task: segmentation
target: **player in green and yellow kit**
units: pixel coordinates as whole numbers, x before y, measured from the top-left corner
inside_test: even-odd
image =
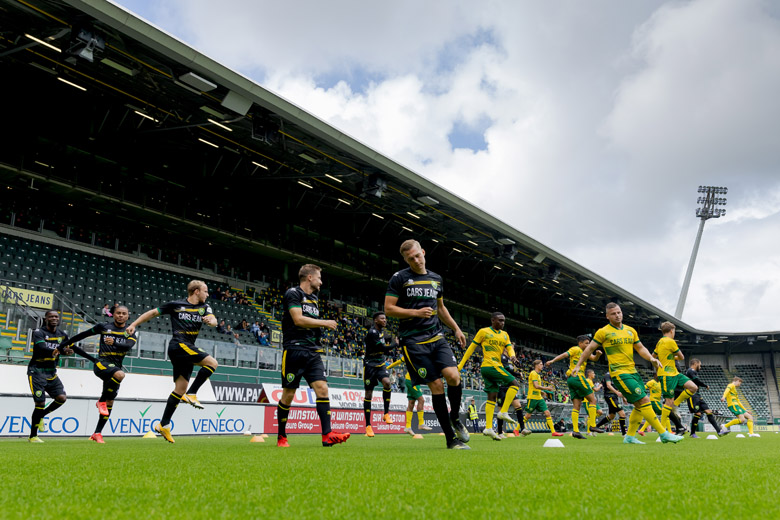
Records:
[[[491,314],[491,327],[482,328],[478,331],[458,365],[458,370],[461,371],[477,347],[481,347],[483,356],[481,367],[481,373],[487,394],[486,411],[486,427],[482,433],[496,440],[502,440],[492,427],[496,400],[501,386],[509,386],[501,408],[498,414],[497,418],[513,425],[519,424],[508,413],[509,407],[519,390],[519,384],[515,378],[504,369],[501,357],[506,349],[512,363],[518,363],[512,344],[508,335],[503,329],[505,324],[505,316],[498,311]]]
[[[657,415],[663,413],[663,394],[661,384],[654,378],[645,383],[645,387],[648,393],[654,413]],[[644,421],[641,427],[638,431],[639,434],[643,436],[650,425],[647,421]]]
[[[559,437],[564,435],[555,431],[553,422],[545,401],[542,395],[542,391],[549,392],[555,391],[552,386],[542,386],[542,380],[540,374],[545,364],[538,359],[533,362],[533,370],[529,373],[528,382],[529,383],[526,407],[525,421],[529,420],[535,410],[544,414],[547,426],[550,430],[553,437]],[[532,432],[525,428],[521,433],[525,436]]]
[[[636,370],[633,355],[635,351],[643,358],[660,368],[661,362],[652,356],[641,342],[635,329],[624,324],[622,311],[617,303],[611,302],[606,306],[606,314],[609,324],[599,329],[573,369],[571,374],[576,376],[585,360],[601,345],[606,353],[610,374],[616,387],[620,389],[627,401],[635,406],[629,417],[629,429],[622,442],[633,444],[645,444],[634,437],[643,417],[661,434],[662,442],[679,442],[683,438],[667,431],[661,424],[654,413],[649,399],[646,394],[642,380]]]
[[[749,437],[760,437],[760,435],[754,433],[753,424],[753,417],[744,407],[740,401],[737,388],[742,385],[742,378],[735,376],[730,384],[726,388],[720,401],[726,401],[729,410],[737,417],[724,425],[721,435],[727,434],[730,427],[739,423],[746,423],[749,431]]]
[[[676,329],[673,323],[667,321],[661,324],[661,329],[663,336],[658,342],[653,353],[654,357],[660,360],[662,366],[657,369],[657,377],[661,387],[664,400],[661,421],[665,429],[670,429],[669,416],[674,413],[674,408],[691,398],[698,390],[697,385],[685,375],[678,372],[675,361],[684,361],[684,355],[674,340]],[[681,393],[675,398],[675,389],[680,389]]]
[[[602,356],[602,351],[598,350],[583,360],[581,372],[576,376],[572,376],[572,371],[582,356],[583,349],[587,347],[590,342],[590,336],[582,335],[577,337],[578,345],[572,347],[565,352],[546,362],[547,367],[558,361],[569,358],[569,367],[567,371],[567,383],[572,401],[573,407],[571,412],[573,429],[572,437],[580,439],[586,439],[579,431],[579,416],[581,405],[585,402],[587,407],[588,419],[587,423],[589,432],[603,433],[603,430],[596,428],[596,398],[594,392],[593,385],[589,383],[584,375],[586,371],[587,360],[596,361]]]

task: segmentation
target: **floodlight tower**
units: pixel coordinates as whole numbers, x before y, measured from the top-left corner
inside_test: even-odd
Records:
[[[696,203],[703,205],[696,209],[696,215],[700,220],[700,224],[679,298],[674,316],[681,319],[684,308],[695,263],[705,223],[709,218],[718,218],[726,214],[725,208],[715,208],[719,205],[726,205],[726,196],[728,189],[727,187],[699,186],[697,192],[701,194]]]

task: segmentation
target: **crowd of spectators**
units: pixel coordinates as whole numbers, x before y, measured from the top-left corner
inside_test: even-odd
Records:
[[[250,301],[245,294],[236,291],[232,291],[228,288],[224,289],[218,286],[210,292],[209,298],[214,300],[226,302],[232,302],[241,305],[250,305]]]

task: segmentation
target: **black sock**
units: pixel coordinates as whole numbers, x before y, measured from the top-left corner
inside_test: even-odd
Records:
[[[517,408],[515,410],[519,425],[520,430],[521,430],[525,429],[524,418],[522,411],[522,408]]]
[[[698,429],[698,425],[700,417],[699,415],[695,414],[692,416],[691,425],[691,433],[696,433]]]
[[[107,409],[109,413],[107,416],[99,415],[97,425],[94,433],[102,433],[102,431],[111,414],[112,406],[108,406]]]
[[[200,388],[208,379],[214,373],[214,369],[209,366],[203,366],[199,370],[194,382],[192,384],[186,394],[196,394]]]
[[[168,397],[165,409],[160,422],[160,426],[163,427],[168,425],[178,405],[181,401],[182,396],[174,392],[172,392]]]
[[[120,381],[118,381],[113,377],[109,378],[111,379],[104,381],[103,387],[103,391],[99,400],[99,401],[104,402],[114,399],[118,391],[120,385]]]
[[[720,432],[721,428],[717,423],[715,419],[714,414],[710,413],[707,413],[707,418],[711,425],[712,425],[716,432]]]
[[[462,385],[460,384],[456,386],[448,386],[447,391],[447,397],[448,397],[451,409],[449,414],[450,418],[453,422],[459,421],[459,414],[462,395]]]
[[[619,417],[619,424],[621,432],[622,435],[626,435],[626,418],[624,417]]]
[[[446,401],[444,394],[434,394],[432,397],[432,405],[443,432],[444,432],[448,443],[455,437],[450,421],[450,417]]]
[[[611,422],[612,419],[611,419],[607,416],[603,417],[602,417],[596,425],[597,428],[601,428],[607,424]]]
[[[286,429],[287,421],[289,413],[290,407],[286,406],[279,402],[277,409],[278,429],[278,438],[287,438]]]
[[[59,408],[65,403],[63,402],[59,402],[55,400],[54,400],[46,407],[44,411],[44,415],[47,415],[55,411]]]
[[[671,421],[674,425],[676,429],[676,431],[680,431],[683,427],[680,418],[677,414],[673,413],[672,412],[669,416],[669,417]]]
[[[368,399],[364,398],[364,410],[366,426],[370,426],[371,424],[371,418],[370,420],[371,412],[371,399]]]
[[[36,404],[31,418],[31,427],[30,438],[36,437],[38,432],[38,425],[41,419],[45,416],[44,405],[46,403]]]
[[[392,391],[391,389],[387,390],[383,390],[384,410],[384,414],[388,414],[389,412],[391,400]]]
[[[500,419],[497,419],[497,426],[496,430],[499,435],[502,433],[503,433],[503,427],[504,421]]]
[[[321,423],[322,429],[322,435],[328,435],[331,431],[331,415],[329,398],[323,399],[316,399],[316,407],[319,418]]]

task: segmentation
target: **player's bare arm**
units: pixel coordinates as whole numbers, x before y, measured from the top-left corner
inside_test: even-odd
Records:
[[[306,328],[319,328],[323,327],[332,330],[337,330],[337,323],[333,320],[324,320],[312,318],[304,316],[301,307],[294,307],[289,309],[289,312],[294,324],[299,327]]]
[[[387,316],[397,318],[429,318],[433,313],[433,309],[430,307],[423,307],[419,309],[409,309],[403,308],[397,305],[398,299],[396,296],[385,296],[384,311]]]
[[[465,335],[464,335],[455,321],[451,316],[444,304],[443,299],[440,298],[437,305],[438,309],[438,314],[440,321],[454,332],[456,338],[460,344],[461,348],[465,347],[466,343]]]
[[[578,373],[581,366],[585,360],[589,359],[593,352],[597,349],[599,344],[592,340],[583,352],[578,361],[576,365],[572,370],[571,375],[575,377]]]
[[[565,359],[569,357],[569,352],[565,352],[546,362],[545,361],[545,366],[548,367],[552,365],[554,363],[561,360]]]
[[[159,310],[155,308],[145,312],[141,315],[131,324],[127,327],[126,332],[128,336],[133,334],[138,326],[160,315]]]

